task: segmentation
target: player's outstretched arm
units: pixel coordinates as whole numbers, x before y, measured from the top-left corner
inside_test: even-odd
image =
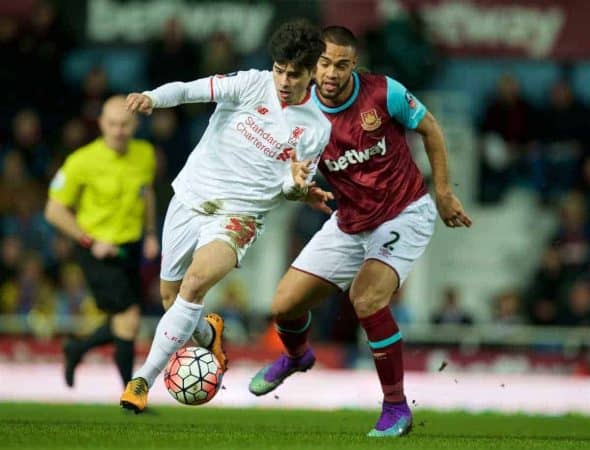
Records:
[[[239,72],[231,76],[213,76],[188,82],[175,82],[167,83],[154,89],[140,94],[136,93],[130,94],[128,98],[128,109],[149,114],[153,108],[161,108],[174,107],[181,104],[228,101],[233,102],[239,101],[243,95],[243,91],[257,81],[256,71],[250,72]]]
[[[205,78],[187,82],[175,82],[167,83],[153,90],[140,93],[132,93],[127,96],[127,109],[132,112],[136,111],[147,115],[151,114],[154,108],[160,108],[173,107],[182,104],[190,103],[207,102],[212,101],[212,83],[210,78]]]
[[[471,219],[465,212],[463,206],[452,190],[449,180],[448,159],[442,129],[432,114],[427,112],[415,130],[421,134],[431,167],[435,191],[437,208],[442,221],[449,227],[470,227],[472,223]]]

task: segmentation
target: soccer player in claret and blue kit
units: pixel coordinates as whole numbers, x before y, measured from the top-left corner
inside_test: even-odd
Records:
[[[307,340],[311,319],[310,308],[339,291],[350,289],[350,298],[357,316],[366,333],[383,392],[382,412],[375,426],[367,435],[377,437],[400,436],[409,432],[412,425],[412,415],[405,396],[403,382],[402,335],[389,307],[390,299],[407,277],[416,260],[422,255],[432,236],[437,212],[447,227],[470,227],[472,222],[451,189],[443,133],[435,118],[402,84],[387,76],[356,72],[357,40],[345,27],[333,26],[322,31],[326,49],[318,61],[312,98],[332,124],[331,139],[321,157],[319,168],[331,185],[338,208],[305,247],[281,280],[272,302],[277,331],[286,352],[257,373],[250,383],[250,391],[256,395],[263,395],[273,390],[293,373],[306,371],[314,365],[315,356]],[[422,176],[411,156],[405,136],[405,129],[414,130],[421,135],[431,165],[436,204],[430,196]]]

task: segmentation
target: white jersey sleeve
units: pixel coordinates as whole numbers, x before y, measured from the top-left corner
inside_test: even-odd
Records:
[[[147,91],[143,93],[151,98],[155,108],[160,108],[173,107],[182,104],[191,103],[214,102],[221,103],[225,102],[232,103],[237,103],[245,100],[248,96],[252,95],[251,88],[254,83],[254,79],[258,71],[254,70],[237,72],[226,75],[216,75],[205,78],[198,79],[190,82],[173,82],[165,84],[151,91]]]

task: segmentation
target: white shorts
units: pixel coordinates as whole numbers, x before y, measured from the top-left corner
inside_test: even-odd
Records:
[[[162,256],[160,278],[167,281],[177,281],[182,279],[192,261],[193,253],[201,247],[215,240],[221,240],[228,243],[234,250],[237,257],[238,265],[248,249],[263,232],[264,225],[261,217],[241,215],[207,215],[192,209],[183,204],[174,196],[171,200],[166,215],[163,229],[162,246]]]
[[[292,264],[293,268],[312,274],[329,282],[344,290],[348,289],[364,261],[374,259],[381,261],[395,270],[399,277],[401,285],[407,277],[414,263],[423,253],[433,234],[437,211],[431,196],[427,194],[406,207],[398,216],[382,224],[374,230],[353,234],[348,234],[340,230],[337,224],[337,210],[313,237]]]

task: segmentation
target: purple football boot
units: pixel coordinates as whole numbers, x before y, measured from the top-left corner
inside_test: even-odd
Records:
[[[400,403],[395,403],[383,402],[382,411],[381,415],[374,429],[369,432],[366,436],[373,437],[397,437],[409,433],[412,427],[412,414],[405,400]]]
[[[308,370],[314,365],[316,358],[311,348],[308,348],[303,355],[297,358],[291,358],[283,354],[271,364],[264,367],[254,376],[249,385],[250,392],[258,396],[264,395],[270,392],[280,385],[285,379],[294,373],[299,372],[304,372]]]

